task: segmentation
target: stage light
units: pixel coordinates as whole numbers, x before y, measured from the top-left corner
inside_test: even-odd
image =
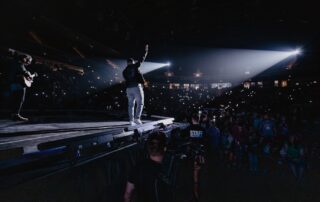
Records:
[[[164,74],[168,77],[170,77],[174,76],[173,72],[168,71],[169,72],[167,72]]]
[[[141,68],[141,72],[144,74],[154,71],[161,68],[167,67],[171,65],[170,62],[164,63],[147,62],[146,62],[144,62],[143,64],[142,62]]]
[[[301,49],[297,49],[295,50],[289,53],[291,53],[291,55],[300,55],[302,53]]]
[[[197,72],[193,74],[195,75],[194,76],[198,78],[202,76],[202,73],[198,72]]]

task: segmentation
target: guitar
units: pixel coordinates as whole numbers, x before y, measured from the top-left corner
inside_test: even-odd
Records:
[[[36,73],[32,74],[29,72],[28,71],[28,75],[21,75],[22,79],[21,80],[21,84],[25,87],[31,87],[35,77],[38,77],[38,74]]]

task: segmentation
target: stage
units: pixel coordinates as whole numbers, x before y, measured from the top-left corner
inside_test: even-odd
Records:
[[[128,128],[128,123],[123,121],[103,122],[95,122],[73,123],[52,123],[32,124],[16,122],[6,121],[2,121],[0,128],[0,151],[14,149],[22,149],[24,155],[25,154],[39,151],[39,145],[52,142],[59,141],[76,139],[82,137],[88,137],[91,135],[99,133],[106,133],[110,134],[121,133],[127,126]]]
[[[143,124],[135,126],[130,126],[128,121],[123,120],[93,121],[57,122],[20,122],[8,120],[0,120],[0,169],[1,173],[0,178],[3,183],[0,187],[9,187],[33,179],[53,174],[54,173],[95,160],[126,149],[138,144],[146,138],[148,134],[154,130],[170,131],[175,128],[184,127],[182,123],[175,123],[173,118],[153,116],[143,120]]]
[[[8,120],[0,120],[0,152],[5,150],[20,149],[22,150],[23,154],[33,153],[39,151],[44,144],[48,144],[56,142],[65,143],[88,138],[103,136],[108,136],[112,139],[126,135],[134,134],[134,129],[143,132],[154,129],[155,126],[161,124],[172,124],[174,119],[172,118],[164,118],[166,119],[150,120],[145,120],[142,125],[132,126],[131,127],[127,121],[116,121],[94,122],[80,122],[58,123],[36,123],[20,122]]]

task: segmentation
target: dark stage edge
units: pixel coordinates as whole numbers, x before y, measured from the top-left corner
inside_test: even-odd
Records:
[[[173,123],[174,119],[166,117],[157,117],[157,120],[143,120],[143,124],[134,127],[130,126],[128,121],[116,121],[118,120],[101,122],[80,122],[58,123],[33,123],[15,122],[8,120],[0,120],[0,159],[3,153],[20,153],[20,155],[35,153],[45,149],[70,145],[74,142],[84,141],[88,139],[88,141],[98,144],[110,141],[116,138],[132,135],[134,131],[145,132],[154,129],[156,125],[163,124],[165,125]],[[9,152],[14,151],[16,152]]]

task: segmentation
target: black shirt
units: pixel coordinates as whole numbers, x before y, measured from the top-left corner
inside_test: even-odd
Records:
[[[207,139],[205,128],[204,129],[201,125],[197,124],[191,124],[188,128],[188,138],[193,141],[199,143],[203,144],[206,143],[206,139]]]
[[[169,188],[165,184],[160,178],[160,173],[162,169],[162,164],[156,162],[149,159],[147,159],[137,164],[129,176],[128,181],[134,184],[137,198],[136,202],[168,202],[168,194]]]
[[[23,64],[17,59],[4,58],[0,58],[1,59],[3,59],[3,61],[1,61],[1,72],[2,72],[7,83],[11,84],[12,83],[20,82],[18,75],[26,75],[28,71],[27,70],[24,64]]]
[[[16,70],[14,79],[15,83],[21,83],[19,84],[23,83],[23,80],[21,76],[23,76],[27,75],[27,71],[28,72],[23,64],[19,63],[21,64],[16,65]]]
[[[133,87],[137,87],[139,83],[140,84],[144,84],[145,81],[143,76],[139,69],[141,62],[136,62],[138,63],[132,64],[127,66],[123,72],[123,76],[126,82],[126,87],[128,88]]]

